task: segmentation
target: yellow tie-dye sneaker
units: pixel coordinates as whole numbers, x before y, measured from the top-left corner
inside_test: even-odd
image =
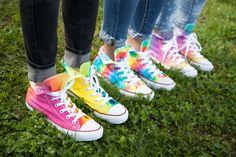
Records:
[[[103,119],[113,124],[120,124],[124,122],[128,119],[128,111],[125,106],[121,104],[108,95],[108,94],[99,84],[98,78],[96,77],[95,73],[96,73],[94,68],[89,61],[81,65],[79,69],[75,69],[71,67],[64,63],[64,66],[68,74],[75,79],[74,85],[69,89],[69,93],[83,100],[90,108],[94,110],[94,114],[99,118]]]

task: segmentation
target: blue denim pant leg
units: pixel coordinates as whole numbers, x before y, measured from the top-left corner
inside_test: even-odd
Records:
[[[137,7],[134,13],[129,29],[129,35],[134,38],[140,38],[143,40],[148,39],[151,34],[155,24],[157,17],[159,14],[164,3],[164,1],[162,0],[139,0],[138,6]]]
[[[100,33],[100,38],[105,42],[111,45],[115,45],[116,47],[120,47],[125,45],[125,42],[127,38],[127,34],[129,25],[134,12],[137,6],[138,2],[137,0],[104,0],[104,15],[102,27]]]
[[[197,20],[201,13],[206,3],[206,0],[195,0],[193,1],[192,10],[189,16],[188,23],[191,23],[196,24]]]
[[[195,24],[199,15],[200,15],[206,1],[204,0],[177,0],[176,7],[177,5],[177,8],[174,17],[174,25],[179,28],[182,29],[184,29],[186,25],[190,23]]]
[[[159,32],[173,32],[174,25],[173,27],[174,14],[176,10],[176,1],[174,0],[165,0],[164,4],[158,17],[156,21],[156,23],[154,29],[155,30]]]

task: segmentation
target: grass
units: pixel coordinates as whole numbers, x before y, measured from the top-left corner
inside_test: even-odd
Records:
[[[0,3],[0,118],[0,157],[9,156],[220,156],[236,156],[236,42],[236,3],[232,0],[209,0],[198,23],[197,31],[204,50],[204,54],[214,63],[215,67],[214,71],[210,73],[206,73],[200,72],[197,78],[191,79],[183,77],[179,74],[174,72],[167,72],[177,83],[176,87],[172,92],[162,91],[156,91],[154,100],[149,102],[141,99],[126,98],[118,94],[116,90],[104,83],[102,83],[110,94],[118,100],[127,106],[130,113],[129,119],[124,125],[111,125],[94,117],[91,110],[81,101],[76,101],[77,105],[103,125],[105,131],[102,139],[94,142],[76,142],[72,139],[58,131],[47,122],[42,115],[36,112],[29,112],[24,103],[25,95],[28,84],[26,66],[20,22],[18,11],[18,0],[1,0]],[[93,58],[102,42],[98,39],[98,34],[102,18],[100,7],[93,47],[92,59]],[[58,59],[63,56],[64,39],[61,19],[60,17],[59,36],[59,48]],[[62,70],[58,62],[58,68],[61,72]]]

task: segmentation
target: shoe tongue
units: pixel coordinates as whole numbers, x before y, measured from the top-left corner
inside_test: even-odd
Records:
[[[195,24],[191,23],[190,23],[186,25],[184,29],[184,30],[187,36],[188,35],[192,33],[194,28],[195,28]]]
[[[90,69],[91,65],[91,62],[89,61],[84,63],[80,66],[79,71],[79,73],[86,77],[89,77],[91,73],[91,69],[90,71],[91,67]]]
[[[127,53],[130,48],[130,46],[124,46],[120,48],[117,48],[114,53],[115,59],[116,62],[120,62],[124,60],[126,57],[127,59]]]
[[[148,39],[143,41],[142,41],[140,49],[140,52],[147,52],[148,49],[150,45],[150,40]]]
[[[55,91],[59,91],[63,89],[66,83],[69,78],[69,75],[66,73],[60,73],[62,74],[58,74],[53,76],[49,78],[44,81],[43,80],[43,84],[44,84],[51,89],[49,90],[53,92]]]

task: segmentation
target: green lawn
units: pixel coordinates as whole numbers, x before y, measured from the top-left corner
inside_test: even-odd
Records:
[[[29,112],[24,103],[25,95],[28,84],[26,66],[20,22],[18,11],[18,0],[0,0],[0,116],[0,156],[86,156],[217,156],[221,157],[226,156],[236,156],[236,46],[236,5],[235,0],[209,0],[198,23],[197,31],[204,50],[204,54],[215,64],[215,70],[210,73],[199,72],[198,77],[193,79],[186,78],[175,72],[167,72],[177,83],[176,87],[172,92],[162,91],[157,91],[154,100],[149,102],[141,99],[137,99],[127,98],[117,93],[117,91],[105,83],[102,83],[111,95],[127,106],[130,114],[129,119],[124,125],[112,125],[96,118],[84,103],[80,101],[76,101],[77,105],[103,125],[105,131],[102,139],[94,142],[77,142],[53,128],[44,118],[42,115],[36,112]],[[102,42],[98,39],[98,36],[102,17],[100,8],[93,48],[93,58]],[[64,46],[62,23],[60,18],[59,39],[59,49],[58,60],[63,56],[63,44]],[[59,62],[58,69],[62,71]]]

